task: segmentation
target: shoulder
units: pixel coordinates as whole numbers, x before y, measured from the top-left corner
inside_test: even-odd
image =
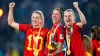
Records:
[[[82,22],[77,22],[74,24],[80,28],[84,28],[85,24],[83,26]]]
[[[83,30],[84,26],[81,27],[80,24],[81,26],[81,22],[75,22],[73,25],[74,29],[81,30]]]
[[[25,27],[23,26],[28,27],[32,25],[29,24],[19,24],[19,26]]]
[[[64,26],[62,24],[57,28],[61,30],[62,29],[64,29]]]
[[[63,33],[65,29],[63,25],[60,25],[57,30],[57,33]]]
[[[76,22],[72,25],[75,26],[79,26],[80,22]]]
[[[42,28],[42,30],[47,32],[50,31],[46,28]]]

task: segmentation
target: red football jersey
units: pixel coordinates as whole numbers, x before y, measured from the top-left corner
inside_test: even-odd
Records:
[[[85,56],[86,55],[85,50],[83,39],[82,28],[81,28],[76,24],[78,23],[74,23],[72,29],[73,27],[73,29],[70,39],[71,39],[70,42],[71,40],[70,44],[71,56]],[[64,29],[66,30],[67,29],[68,34],[70,34],[70,30],[67,28]],[[67,41],[66,42],[67,44]],[[67,55],[66,54],[66,56],[67,56]]]
[[[48,31],[48,29],[45,28],[41,28],[41,31],[40,31],[40,36],[38,37],[38,40],[35,39],[37,38],[36,36],[38,35],[39,31],[40,28],[34,28],[28,24],[19,24],[19,31],[25,32],[26,34],[25,46],[24,46],[24,56],[35,56],[35,55],[38,55],[38,56],[44,56],[44,44],[45,42],[44,41],[45,39]],[[39,43],[36,45],[37,42]],[[35,34],[33,35],[33,33]],[[38,41],[36,42],[36,41]],[[36,47],[36,46],[38,46]],[[34,36],[34,37],[33,36]]]
[[[47,40],[46,40],[46,56],[48,56],[49,52],[50,52],[50,43],[51,41],[50,40],[53,34],[54,35],[53,41],[57,43],[60,42],[60,43],[63,43],[64,42],[64,27],[60,23],[58,27],[57,26],[58,24],[57,25],[53,25],[49,32],[48,32],[48,34],[47,34]],[[61,52],[58,54],[58,56],[64,56],[63,52]],[[56,48],[53,50],[54,53],[56,51]],[[54,31],[55,31],[55,34],[54,34]],[[56,27],[58,28],[56,29]],[[55,29],[56,29],[56,32]]]
[[[92,40],[92,52],[93,56],[100,56],[100,41],[94,40]]]

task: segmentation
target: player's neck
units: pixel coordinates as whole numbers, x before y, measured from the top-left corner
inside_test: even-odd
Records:
[[[60,23],[60,22],[58,22],[53,25],[61,24]]]
[[[69,26],[67,23],[66,27],[68,28],[73,27],[73,24],[69,24]]]
[[[34,25],[33,28],[40,28],[40,25]]]

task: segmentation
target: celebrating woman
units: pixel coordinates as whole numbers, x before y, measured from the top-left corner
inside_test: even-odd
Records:
[[[81,11],[78,6],[78,2],[74,2],[73,4],[79,15],[81,22],[75,22],[75,15],[73,10],[72,9],[68,9],[64,11],[64,18],[65,26],[66,34],[66,38],[67,48],[66,55],[77,56],[85,56],[85,52],[83,42],[83,38],[82,33],[83,27],[86,23],[86,21],[85,17]]]
[[[29,24],[21,24],[17,23],[14,21],[13,12],[15,4],[14,2],[13,2],[9,4],[9,9],[8,20],[8,24],[12,27],[18,30],[26,33],[26,37],[24,49],[24,56],[44,56],[44,42],[46,35],[48,31],[48,29],[44,28],[43,29],[44,23],[44,17],[42,12],[37,10],[38,11],[34,11],[32,14],[31,19],[32,26]]]
[[[61,23],[62,22],[60,22],[63,16],[63,12],[61,8],[57,8],[53,10],[52,17],[53,25],[51,29],[50,30],[47,35],[46,48],[46,56],[64,56],[63,52],[62,51],[64,39],[64,28]]]

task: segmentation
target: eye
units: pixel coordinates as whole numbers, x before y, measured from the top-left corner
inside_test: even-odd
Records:
[[[70,17],[71,17],[71,15],[67,16]]]
[[[38,17],[36,17],[36,19],[41,19]]]
[[[58,15],[60,14],[55,14]]]
[[[31,18],[34,19],[34,16]]]
[[[67,15],[64,15],[64,17],[67,17]]]

